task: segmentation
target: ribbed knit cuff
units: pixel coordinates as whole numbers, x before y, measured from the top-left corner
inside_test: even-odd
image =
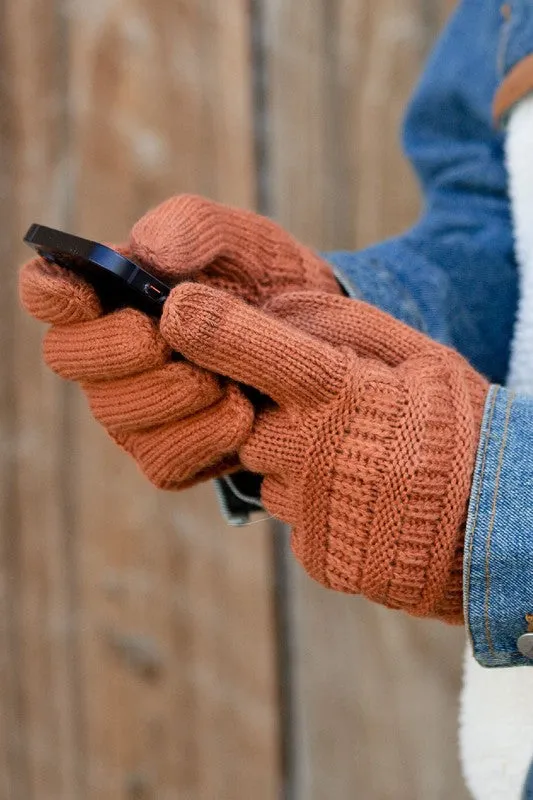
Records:
[[[462,622],[461,561],[464,526],[480,420],[477,406],[484,396],[485,386],[482,380],[472,395],[460,369],[432,357],[404,380],[399,369],[396,382],[365,365],[361,371],[355,366],[346,393],[357,398],[357,412],[347,428],[344,403],[337,404],[334,417],[328,419],[328,439],[316,439],[316,450],[309,453],[309,468],[302,488],[303,524],[293,539],[293,550],[313,577],[334,590],[362,594],[373,601],[419,616],[438,616],[453,624]]]

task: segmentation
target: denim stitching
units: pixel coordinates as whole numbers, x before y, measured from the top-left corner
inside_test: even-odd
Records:
[[[490,550],[491,540],[495,522],[496,510],[499,488],[504,455],[508,434],[510,417],[513,403],[516,395],[512,391],[508,397],[504,427],[498,460],[491,513],[486,539],[485,556],[485,602],[484,606],[485,626],[485,633],[488,647],[491,655],[495,655],[490,627],[489,611],[490,595]]]
[[[469,620],[469,606],[470,576],[474,538],[476,534],[478,521],[481,496],[484,483],[484,479],[486,464],[486,458],[496,402],[501,387],[496,387],[493,391],[487,421],[479,478],[474,499],[474,514],[471,533],[465,566],[465,585],[464,589],[465,597],[465,619]],[[473,634],[468,623],[468,632],[470,641],[473,648]]]

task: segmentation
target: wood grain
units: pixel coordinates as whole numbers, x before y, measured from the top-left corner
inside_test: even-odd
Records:
[[[275,658],[268,531],[261,525],[234,531],[223,524],[211,488],[204,487],[181,496],[157,494],[97,427],[76,388],[62,385],[40,362],[41,328],[17,311],[15,264],[25,256],[19,242],[25,227],[34,219],[102,239],[121,239],[139,213],[175,191],[198,191],[241,205],[252,206],[255,191],[249,62],[249,26],[244,2],[224,9],[212,2],[140,2],[48,3],[24,0],[2,6],[2,149],[3,210],[2,275],[11,291],[2,297],[2,343],[9,355],[2,363],[2,517],[0,660],[2,723],[0,729],[0,795],[11,800],[101,798],[274,798],[279,782]]]
[[[98,798],[128,796],[212,798],[275,797],[278,783],[277,720],[268,531],[262,526],[241,530],[228,529],[222,521],[210,487],[166,497],[149,486],[134,466],[95,430],[95,424],[77,398],[70,413],[77,422],[72,450],[76,480],[80,604],[86,616],[82,646],[84,716],[86,720],[87,783]],[[244,2],[223,9],[220,4],[140,0],[127,5],[113,1],[91,16],[85,6],[73,6],[70,19],[70,96],[72,104],[72,159],[77,173],[73,222],[74,229],[112,239],[120,238],[139,214],[169,194],[192,190],[245,206],[252,205],[255,187],[248,59],[248,31]]]
[[[65,524],[63,407],[65,390],[42,364],[40,353],[41,328],[18,310],[15,267],[24,256],[20,237],[33,218],[55,225],[64,221],[65,197],[64,143],[65,129],[61,26],[53,4],[39,0],[24,0],[16,4],[2,4],[2,109],[5,116],[2,127],[4,162],[2,170],[2,315],[2,384],[6,398],[2,408],[2,458],[5,475],[1,540],[3,552],[2,577],[2,623],[8,635],[2,644],[2,660],[9,666],[2,682],[3,755],[7,762],[1,776],[8,798],[71,797],[77,793],[76,765],[78,761],[71,636],[75,621],[72,611],[66,543],[68,532]]]
[[[425,54],[436,33],[419,2],[315,0],[304,5],[293,2],[264,3],[269,84],[269,121],[272,213],[305,241],[321,248],[357,248],[398,232],[414,221],[420,207],[416,184],[399,150],[399,129],[404,106]],[[289,556],[292,580],[293,624],[291,648],[294,661],[293,744],[296,798],[310,800],[328,797],[343,800],[357,797],[402,800],[421,798],[466,798],[456,754],[457,701],[464,633],[433,623],[423,623],[373,606],[361,599],[336,595],[312,583]]]

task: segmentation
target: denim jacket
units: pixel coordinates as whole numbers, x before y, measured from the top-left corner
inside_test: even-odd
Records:
[[[503,147],[504,130],[493,119],[494,96],[502,117],[519,97],[517,93],[533,90],[533,65],[531,87],[522,73],[520,89],[516,90],[516,69],[522,70],[533,47],[533,2],[520,0],[502,6],[499,0],[463,0],[437,43],[409,105],[404,122],[403,147],[421,183],[425,208],[417,224],[400,236],[357,252],[325,253],[345,291],[384,310],[439,341],[456,348],[493,383],[487,399],[469,507],[465,543],[464,570],[465,618],[477,661],[486,666],[533,665],[517,649],[517,637],[527,629],[525,615],[533,612],[533,457],[533,398],[518,396],[499,385],[506,378],[517,300],[518,285]]]

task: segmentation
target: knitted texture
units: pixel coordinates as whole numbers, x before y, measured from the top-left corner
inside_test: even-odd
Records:
[[[237,450],[250,432],[254,413],[251,403],[237,387],[175,356],[161,335],[155,321],[132,309],[123,309],[104,316],[94,290],[78,276],[41,259],[34,259],[21,270],[20,292],[23,305],[36,318],[52,325],[44,341],[44,358],[53,370],[66,379],[78,381],[87,396],[92,412],[118,444],[131,454],[151,481],[161,488],[178,489],[240,468]],[[319,289],[333,293],[341,292],[328,265],[271,221],[247,211],[239,211],[197,196],[174,197],[141,218],[131,231],[131,244],[119,250],[172,283],[187,274],[200,282],[211,283],[260,305],[290,289]]]
[[[86,395],[93,414],[104,426],[113,440],[134,457],[142,470],[155,485],[168,489],[181,489],[198,482],[236,469],[239,463],[236,451],[250,433],[253,419],[253,407],[237,387],[196,366],[176,358],[160,333],[156,322],[138,311],[127,308],[102,316],[99,302],[91,288],[77,276],[40,259],[35,259],[23,267],[20,278],[20,292],[23,305],[37,318],[52,324],[43,342],[44,358],[50,367],[63,378],[78,381]]]
[[[292,526],[292,549],[309,574],[324,585],[340,591],[365,594],[371,600],[421,616],[436,616],[451,622],[462,621],[461,554],[466,513],[485,397],[489,386],[457,353],[436,343],[364,303],[320,293],[289,294],[270,303],[267,314],[212,288],[185,283],[173,290],[173,300],[165,310],[161,326],[165,338],[198,365],[252,386],[270,397],[276,405],[258,414],[251,435],[240,449],[241,462],[249,469],[264,474],[263,500],[268,510]],[[326,333],[335,347],[310,334]]]
[[[142,217],[131,230],[130,245],[135,257],[153,271],[176,280],[186,278],[221,288],[256,305],[261,305],[273,297],[288,291],[308,289],[340,294],[340,289],[328,264],[311,250],[301,244],[273,221],[249,211],[234,208],[194,195],[180,195],[169,199]]]

